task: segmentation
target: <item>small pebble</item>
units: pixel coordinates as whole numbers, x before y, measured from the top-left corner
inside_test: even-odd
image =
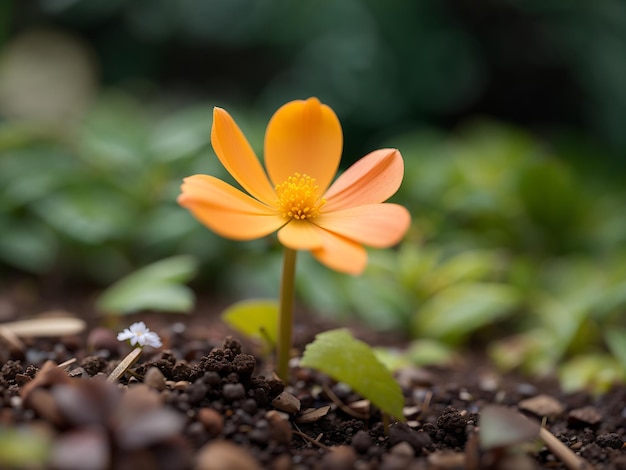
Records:
[[[539,417],[547,416],[549,417],[561,415],[564,412],[565,408],[563,404],[551,396],[545,394],[541,394],[530,398],[522,400],[518,404],[519,409],[530,412]]]
[[[270,430],[272,438],[277,442],[288,445],[291,443],[293,436],[293,431],[289,422],[283,418],[282,413],[273,410],[271,410],[266,413],[266,417],[270,425]]]
[[[194,470],[260,470],[261,468],[257,462],[246,448],[237,445],[227,441],[218,441],[216,442],[211,442],[202,447],[198,453]]]
[[[244,386],[240,383],[230,384],[230,383],[223,386],[222,394],[224,398],[229,401],[233,401],[241,399],[245,397],[245,390]]]
[[[359,430],[352,438],[351,444],[355,449],[356,451],[364,455],[373,444],[373,442],[368,432],[363,430]]]
[[[353,468],[354,464],[357,459],[356,451],[352,447],[345,445],[340,446],[332,447],[330,451],[323,456],[321,462],[321,467],[330,470],[341,470]]]
[[[601,414],[598,409],[592,406],[586,406],[584,407],[578,408],[571,410],[568,414],[568,425],[574,427],[583,427],[587,425],[591,426],[595,426],[601,423],[603,418]]]
[[[620,449],[624,444],[624,440],[619,434],[615,433],[602,433],[604,434],[599,434],[596,438],[595,442],[601,447],[607,447],[615,449]]]
[[[224,424],[224,420],[221,414],[214,410],[210,408],[200,408],[198,412],[198,419],[203,425],[207,432],[213,437],[218,436],[222,431]]]
[[[404,442],[408,443],[412,448],[416,454],[419,454],[423,448],[429,446],[431,443],[431,439],[428,433],[413,430],[404,423],[398,423],[389,429],[389,445],[393,447],[397,444]]]
[[[187,389],[187,388],[190,384],[190,382],[186,381],[178,381],[177,383],[176,381],[173,387],[175,390],[179,390],[183,391]]]
[[[151,367],[145,372],[144,383],[154,389],[160,391],[165,390],[166,386],[166,380],[162,372],[156,367]]]
[[[390,450],[391,453],[398,456],[408,458],[412,458],[416,455],[412,447],[409,443],[405,441],[406,442],[401,442],[393,446]]]

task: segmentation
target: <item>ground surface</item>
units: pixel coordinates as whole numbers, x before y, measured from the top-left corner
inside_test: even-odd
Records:
[[[228,338],[224,328],[197,318],[195,322],[166,321],[161,317],[148,324],[162,335],[165,344],[161,351],[145,349],[132,369],[117,380],[106,380],[130,349],[116,340],[114,330],[93,326],[81,335],[63,338],[23,340],[23,349],[4,344],[0,351],[0,429],[28,427],[54,443],[47,468],[72,469],[258,469],[469,469],[565,469],[566,464],[538,440],[532,439],[506,449],[481,450],[475,441],[481,412],[490,403],[514,408],[537,420],[544,418],[548,429],[567,447],[597,469],[626,470],[626,387],[621,386],[597,398],[586,393],[562,394],[554,382],[499,375],[480,359],[466,359],[448,367],[403,370],[398,377],[406,398],[406,423],[392,423],[386,436],[380,414],[343,385],[296,365],[292,369],[293,382],[286,386],[272,377],[270,363],[234,338]],[[300,325],[296,335],[300,347],[316,333]],[[64,367],[56,367],[67,360],[74,361]]]

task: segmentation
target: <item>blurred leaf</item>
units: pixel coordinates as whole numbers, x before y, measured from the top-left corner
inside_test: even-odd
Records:
[[[227,308],[221,315],[222,320],[232,328],[249,337],[262,340],[269,351],[276,343],[279,318],[279,306],[278,302],[274,300],[251,299],[238,302]]]
[[[82,187],[77,187],[52,194],[32,205],[35,212],[50,225],[60,232],[75,240],[90,244],[98,244],[113,238],[123,238],[133,225],[134,209],[133,203],[112,189],[108,189],[104,187],[91,187],[86,185]]]
[[[400,421],[404,420],[402,410],[404,403],[404,398],[400,387],[393,377],[391,373],[376,357],[373,350],[365,343],[356,339],[345,329],[335,329],[318,334],[313,342],[307,345],[299,366],[312,368],[330,376],[334,379],[345,383],[384,412]]]
[[[125,170],[133,169],[139,170],[147,158],[147,147],[148,125],[144,107],[129,96],[119,92],[109,92],[101,97],[89,114],[84,120],[79,138],[81,154],[85,161],[96,168],[110,170],[120,169]]]
[[[0,154],[0,185],[3,189],[2,197],[11,200],[10,206],[20,206],[47,197],[55,191],[80,178],[81,174],[80,165],[73,156],[52,144],[31,145],[21,148],[15,149]]]
[[[395,371],[401,368],[406,367],[411,365],[405,353],[396,349],[389,348],[385,347],[374,347],[373,351],[378,361],[391,371]]]
[[[605,331],[605,340],[609,349],[612,353],[615,358],[621,363],[626,372],[626,329],[620,328],[613,328]]]
[[[537,421],[532,421],[518,412],[508,408],[492,405],[487,405],[480,411],[479,428],[479,440],[481,449],[490,449],[506,447],[525,442],[537,438],[541,427]]]
[[[464,281],[473,281],[482,279],[488,274],[494,271],[498,264],[498,257],[494,251],[480,250],[465,251],[448,259],[435,268],[429,275],[427,281],[432,293],[436,292],[449,286]]]
[[[624,310],[626,307],[626,281],[620,281],[622,282],[617,282],[601,290],[598,296],[597,300],[594,304],[595,312],[595,317],[602,319],[617,311]]]
[[[41,468],[49,462],[50,455],[52,448],[52,437],[44,432],[37,431],[36,427],[23,427],[8,428],[0,427],[0,464],[3,468],[14,469]]]
[[[177,256],[156,262],[137,271],[118,281],[102,293],[96,301],[96,308],[101,312],[105,313],[126,314],[144,310],[152,310],[185,313],[189,312],[194,306],[194,295],[192,290],[182,284],[192,279],[197,270],[197,263],[195,259],[189,256]]]
[[[49,229],[37,221],[5,219],[0,215],[0,226],[4,227],[0,233],[0,258],[15,267],[34,273],[42,274],[48,272],[55,262],[58,248],[57,241]]]
[[[621,382],[626,378],[626,374],[623,365],[609,355],[601,354],[588,354],[577,356],[563,364],[559,369],[558,373],[561,385],[564,391],[569,392],[582,389],[587,389],[597,393],[605,393],[615,384]]]
[[[488,353],[490,358],[500,370],[509,371],[515,369],[526,367],[526,370],[532,370],[536,372],[542,371],[547,372],[551,370],[554,365],[551,361],[544,369],[545,361],[550,357],[545,353],[546,347],[543,340],[542,330],[537,329],[507,337],[491,343],[488,348]],[[542,360],[542,364],[535,364],[535,358],[539,356]]]
[[[519,304],[520,298],[516,290],[506,284],[484,283],[465,283],[451,286],[425,302],[414,316],[413,327],[413,333],[415,337],[428,337],[439,338],[452,343],[461,341],[465,336],[481,327],[506,316]]]
[[[141,222],[137,224],[137,231],[135,235],[138,243],[143,244],[149,247],[161,245],[167,247],[173,246],[182,238],[188,235],[198,228],[198,222],[185,210],[179,206],[171,203],[169,204],[162,204],[156,207],[151,211],[143,216]]]
[[[583,201],[579,185],[569,167],[562,162],[554,159],[543,159],[522,169],[519,184],[519,193],[526,212],[535,226],[541,230],[544,236],[544,240],[554,250],[561,250],[569,244],[573,235],[577,233],[576,226],[582,222],[585,216]]]
[[[211,107],[199,107],[184,110],[175,114],[155,127],[150,140],[150,151],[158,161],[167,162],[191,157],[210,144],[212,116],[213,111]]]
[[[411,363],[418,366],[433,365],[440,365],[445,364],[451,361],[455,354],[454,349],[437,340],[427,339],[418,339],[411,342],[411,344],[406,354],[407,357]]]

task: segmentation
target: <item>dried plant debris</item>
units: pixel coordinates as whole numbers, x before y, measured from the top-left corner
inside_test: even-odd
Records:
[[[511,376],[499,376],[486,388],[482,367],[467,364],[401,372],[401,377],[428,376],[429,380],[402,381],[405,423],[392,422],[386,435],[380,410],[344,383],[338,383],[310,369],[294,367],[294,381],[286,386],[273,377],[269,364],[246,353],[236,339],[221,341],[193,338],[184,332],[171,335],[170,350],[139,350],[129,359],[114,348],[78,347],[75,341],[26,338],[21,356],[8,349],[0,349],[0,468],[83,469],[182,469],[266,468],[287,469],[363,468],[389,470],[398,468],[483,470],[591,468],[613,470],[624,468],[626,387],[617,387],[600,397],[581,393],[565,395],[552,383],[524,383]],[[545,400],[527,400],[543,395],[550,397],[547,409]],[[27,454],[14,451],[26,445],[33,450]],[[468,366],[478,373],[467,374]]]

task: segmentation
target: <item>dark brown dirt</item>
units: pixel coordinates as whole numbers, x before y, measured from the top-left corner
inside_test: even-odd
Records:
[[[469,360],[444,368],[405,369],[397,375],[406,399],[406,423],[392,423],[387,434],[379,411],[367,407],[348,387],[294,364],[291,383],[286,385],[272,376],[269,362],[248,352],[237,339],[220,337],[224,330],[175,323],[168,325],[157,329],[165,341],[164,351],[145,351],[130,372],[114,383],[105,380],[128,350],[115,339],[113,331],[94,327],[86,338],[27,341],[25,350],[0,349],[0,429],[27,427],[45,435],[54,443],[47,469],[236,469],[240,468],[307,469],[525,469],[566,469],[565,465],[539,441],[523,443],[510,449],[482,450],[475,444],[481,410],[490,403],[523,410],[533,419],[545,418],[547,428],[570,449],[597,469],[626,470],[626,386],[619,386],[599,397],[583,392],[563,394],[553,381],[533,381],[497,374],[482,360]],[[56,365],[71,359],[76,361],[63,369]],[[321,416],[316,419],[306,415],[315,409]]]

